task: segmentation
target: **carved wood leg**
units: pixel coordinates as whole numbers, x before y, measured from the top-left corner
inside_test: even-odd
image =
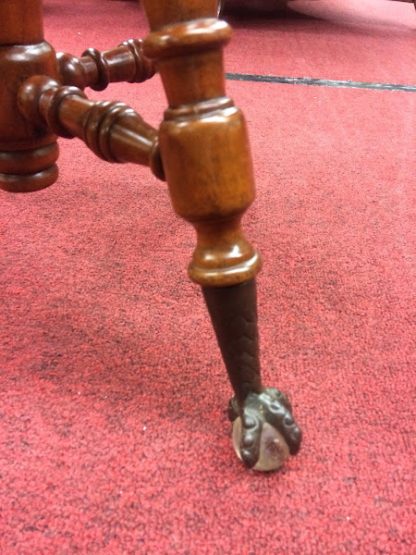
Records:
[[[265,470],[277,468],[289,453],[295,454],[300,447],[301,433],[293,419],[288,399],[277,390],[263,388],[260,376],[255,278],[260,266],[260,257],[244,236],[240,223],[242,216],[254,199],[254,180],[244,115],[225,94],[225,88],[222,50],[232,34],[227,23],[216,20],[217,0],[143,0],[152,31],[144,43],[144,54],[154,60],[163,82],[169,104],[159,131],[161,157],[175,211],[194,226],[197,236],[197,244],[189,268],[190,278],[201,285],[235,396],[230,405],[230,417],[235,423],[236,450],[247,466]]]

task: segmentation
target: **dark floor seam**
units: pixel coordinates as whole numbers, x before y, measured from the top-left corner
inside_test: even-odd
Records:
[[[416,85],[403,84],[385,83],[367,82],[347,80],[337,80],[323,79],[304,77],[293,77],[266,75],[235,73],[226,73],[227,80],[241,81],[274,83],[281,84],[300,85],[326,87],[339,88],[347,88],[377,90],[399,91],[404,92],[416,92]]]

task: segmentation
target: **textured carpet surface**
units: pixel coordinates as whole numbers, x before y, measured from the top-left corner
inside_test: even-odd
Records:
[[[248,233],[263,253],[265,264],[259,279],[259,305],[265,382],[290,392],[305,438],[302,451],[279,474],[261,475],[246,471],[233,457],[225,411],[230,390],[198,288],[187,281],[185,268],[194,243],[193,231],[173,215],[165,188],[140,167],[105,165],[76,141],[62,141],[59,182],[48,190],[25,196],[0,193],[0,554],[10,555],[93,553],[284,554],[415,554],[416,369],[416,240],[415,131],[416,93],[229,82],[229,91],[248,116],[257,179],[258,200],[245,219]],[[415,75],[414,46],[415,14],[407,4],[380,1],[356,3],[335,2],[295,2],[307,16],[253,22],[230,15],[239,24],[227,63],[229,70],[323,77],[411,82]],[[57,48],[79,53],[87,46],[107,47],[146,31],[140,8],[127,2],[79,1],[45,1],[47,35]],[[158,80],[140,86],[116,85],[100,96],[125,100],[156,124],[166,103]],[[352,24],[337,16],[341,9],[347,10]],[[331,44],[341,56],[329,57]],[[312,9],[322,15],[309,20]]]

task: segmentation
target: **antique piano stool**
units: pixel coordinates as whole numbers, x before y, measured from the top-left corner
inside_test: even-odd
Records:
[[[240,220],[254,199],[253,173],[244,115],[225,94],[223,62],[223,48],[231,38],[229,25],[217,19],[217,0],[143,0],[151,31],[144,40],[129,40],[114,49],[100,53],[90,48],[80,57],[56,52],[43,38],[42,0],[0,0],[0,185],[3,190],[13,192],[33,192],[47,187],[57,181],[58,137],[79,137],[98,156],[106,161],[147,165],[158,179],[166,180],[174,209],[179,216],[192,224],[196,231],[197,243],[188,269],[190,278],[201,286],[234,393],[229,405],[229,416],[233,424],[233,442],[237,454],[248,467],[260,470],[277,469],[289,455],[299,452],[301,432],[294,420],[288,398],[277,389],[263,387],[260,375],[255,277],[260,267],[260,257],[242,233]],[[119,102],[90,101],[83,92],[87,87],[102,91],[110,82],[123,81],[138,83],[152,77],[156,71],[161,77],[169,105],[159,129],[154,129],[129,107]]]

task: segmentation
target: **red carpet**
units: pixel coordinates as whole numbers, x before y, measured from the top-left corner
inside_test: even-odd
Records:
[[[0,553],[5,555],[121,553],[254,554],[413,554],[416,549],[415,423],[416,401],[416,278],[415,93],[230,82],[229,91],[247,113],[256,168],[258,200],[246,219],[247,230],[262,252],[266,263],[259,280],[261,330],[265,383],[290,391],[305,438],[302,451],[279,474],[261,475],[247,471],[236,462],[228,436],[229,428],[224,412],[230,391],[198,288],[187,281],[185,268],[194,242],[193,231],[173,215],[165,188],[140,167],[105,165],[75,141],[62,141],[59,182],[49,190],[21,197],[1,192],[0,249]],[[343,58],[329,58],[327,45],[336,43],[335,9],[321,3],[320,31],[305,33],[305,17],[264,23],[240,19],[228,62],[229,71],[415,83],[414,32],[416,15],[407,4],[379,1],[371,14],[364,10],[344,35]],[[144,31],[141,10],[127,2],[79,1],[80,16],[76,16],[73,1],[46,1],[46,33],[57,48],[80,52],[87,46],[107,47]],[[155,124],[166,106],[158,80],[141,86],[115,85],[102,96],[123,98]],[[255,43],[279,54],[279,64],[255,49]],[[278,37],[285,24],[294,32]],[[296,39],[304,54],[293,52]]]
[[[415,81],[416,54],[414,45],[416,28],[416,12],[413,4],[381,0],[295,0],[289,3],[294,13],[288,16],[263,17],[250,14],[239,16],[230,13],[225,16],[236,29],[236,39],[229,49],[228,58],[229,71],[240,72],[368,81],[382,81],[404,83]]]

